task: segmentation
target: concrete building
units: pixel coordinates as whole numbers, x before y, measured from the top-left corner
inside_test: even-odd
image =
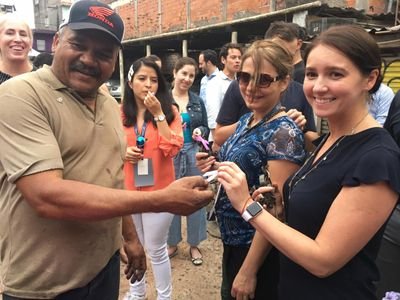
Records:
[[[34,38],[33,47],[36,50],[40,52],[51,52],[51,46],[53,37],[59,26],[66,17],[69,9],[72,3],[72,0],[30,0],[33,1],[34,16],[34,20],[35,24],[33,31]]]
[[[12,13],[16,11],[15,6],[13,2],[9,1],[2,0],[1,2],[0,0],[0,15],[8,13]]]
[[[306,27],[310,36],[316,35],[330,26],[342,23],[356,23],[363,26],[373,34],[381,47],[385,63],[385,81],[395,90],[400,89],[400,58],[398,50],[400,46],[400,0],[326,0],[318,1],[296,0],[206,0],[101,0],[113,7],[123,17],[125,24],[125,36],[119,62],[113,77],[123,79],[131,62],[142,56],[156,53],[163,61],[163,72],[167,77],[171,75],[174,62],[178,56],[193,56],[196,60],[201,50],[209,48],[217,50],[226,42],[236,42],[247,44],[256,39],[262,38],[270,23],[276,20],[295,22],[302,26]],[[27,6],[32,6],[34,13],[34,41],[33,48],[40,52],[51,52],[51,45],[54,34],[66,15],[73,0],[0,0],[0,13],[15,11],[14,3],[21,1]]]
[[[256,39],[262,38],[270,23],[276,20],[282,20],[296,23],[307,28],[310,37],[316,35],[330,26],[343,23],[356,23],[362,25],[374,35],[380,45],[386,60],[386,65],[392,65],[391,70],[393,70],[393,62],[400,58],[398,51],[400,47],[400,29],[389,28],[400,22],[398,16],[400,0],[329,0],[317,1],[295,0],[259,0],[255,1],[241,0],[145,0],[120,0],[116,1],[104,0],[104,2],[111,5],[124,18],[125,26],[124,47],[121,53],[119,67],[114,76],[123,78],[132,61],[142,56],[153,54],[160,56],[163,61],[163,71],[168,77],[172,72],[172,66],[175,60],[179,55],[197,58],[200,51],[209,48],[217,50],[226,42],[236,42],[247,44]]]

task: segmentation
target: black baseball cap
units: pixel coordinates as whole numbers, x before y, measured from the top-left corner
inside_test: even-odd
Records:
[[[78,30],[91,29],[100,30],[109,34],[120,46],[122,41],[124,30],[124,25],[121,18],[112,8],[105,4],[98,1],[88,0],[82,0],[74,3],[70,8],[68,19],[60,25],[60,29],[66,25],[73,30]]]

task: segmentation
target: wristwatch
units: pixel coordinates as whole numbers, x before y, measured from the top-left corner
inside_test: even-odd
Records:
[[[263,208],[257,201],[255,201],[249,205],[245,210],[242,215],[242,218],[247,222],[254,218],[255,217],[262,212]]]
[[[159,122],[160,122],[164,121],[166,117],[164,116],[166,115],[158,115],[154,117],[154,121]]]

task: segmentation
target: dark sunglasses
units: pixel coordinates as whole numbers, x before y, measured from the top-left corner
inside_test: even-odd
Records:
[[[280,75],[275,77],[274,78],[267,74],[259,74],[259,79],[256,85],[260,87],[268,87],[274,82],[278,81],[282,79]],[[238,82],[243,85],[248,85],[250,81],[256,79],[250,74],[246,72],[237,72],[236,75]]]

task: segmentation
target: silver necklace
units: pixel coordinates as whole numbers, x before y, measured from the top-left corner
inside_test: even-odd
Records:
[[[358,123],[354,125],[356,126],[353,126],[351,130],[349,135],[353,135],[354,134],[357,127],[365,120],[369,113],[369,111],[367,111],[367,113],[361,118],[359,122],[356,122]]]
[[[315,158],[316,154],[320,150],[327,140],[329,136],[329,133],[319,145],[308,158],[304,164],[297,171],[291,179],[289,183],[289,200],[293,190],[298,183],[303,180],[312,172],[323,162],[327,160],[330,155],[340,144],[343,139],[350,135],[354,134],[358,126],[365,120],[369,113],[367,110],[367,113],[353,126],[348,135],[344,135],[337,139],[334,143],[314,164],[304,175],[297,179],[298,176],[306,166],[308,166],[309,162]]]
[[[330,155],[340,144],[342,140],[348,136],[345,135],[336,140],[334,144],[322,155],[306,173],[300,177],[298,177],[306,166],[313,160],[318,152],[329,136],[328,134],[320,144],[308,158],[304,164],[299,168],[291,179],[288,185],[289,187],[289,200],[291,196],[291,194],[296,185],[303,180],[312,172],[317,168],[318,168],[321,163],[327,160]]]

